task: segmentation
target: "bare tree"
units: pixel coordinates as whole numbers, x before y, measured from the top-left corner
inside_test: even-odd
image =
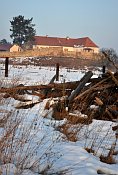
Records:
[[[104,63],[107,67],[111,65],[112,64],[116,69],[118,72],[117,62],[118,64],[118,56],[115,50],[111,48],[110,49],[106,49],[105,48],[101,49],[101,51],[102,57],[104,61]]]

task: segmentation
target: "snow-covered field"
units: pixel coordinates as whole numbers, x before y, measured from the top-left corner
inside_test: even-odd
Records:
[[[71,175],[95,175],[102,171],[106,174],[118,175],[118,154],[112,157],[115,161],[114,165],[101,162],[99,157],[102,155],[107,156],[111,147],[115,142],[115,132],[111,130],[115,123],[106,121],[101,121],[95,120],[89,125],[84,125],[79,124],[70,126],[69,130],[76,133],[76,142],[69,141],[65,135],[58,131],[58,127],[66,123],[66,119],[59,121],[55,121],[51,116],[52,111],[45,110],[45,105],[48,99],[40,101],[39,97],[27,95],[25,98],[38,102],[35,106],[29,109],[16,109],[15,106],[19,105],[20,102],[10,97],[8,98],[3,98],[1,93],[0,108],[0,120],[6,113],[10,113],[10,117],[8,118],[7,122],[4,127],[0,127],[0,175],[12,175],[17,174],[26,175],[51,174],[60,175],[64,174]],[[9,66],[9,77],[7,78],[4,77],[4,66],[0,64],[0,78],[1,76],[0,85],[2,87],[9,87],[20,84],[29,85],[43,84],[47,84],[55,74],[55,68],[51,67],[42,67],[40,68],[36,66],[15,66],[17,67]],[[60,82],[67,81],[73,81],[80,80],[83,75],[84,75],[85,71],[79,70],[69,70],[69,71],[65,68],[60,68]],[[94,151],[92,153],[88,153],[85,149],[90,148]],[[94,72],[94,76],[97,76],[101,73],[99,72]],[[118,144],[116,141],[116,146],[115,150],[118,151]],[[11,133],[9,136],[6,134]],[[2,139],[5,138],[6,140]]]

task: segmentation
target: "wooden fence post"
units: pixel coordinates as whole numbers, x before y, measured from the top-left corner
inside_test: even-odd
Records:
[[[5,77],[8,77],[8,67],[9,61],[9,57],[6,57],[5,62]]]
[[[104,64],[102,68],[102,73],[105,74],[106,68],[106,66]]]
[[[59,81],[59,63],[57,63],[56,66],[56,81]]]

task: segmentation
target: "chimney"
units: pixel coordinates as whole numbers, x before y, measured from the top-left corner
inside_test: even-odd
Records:
[[[66,38],[68,41],[70,39],[68,35]]]

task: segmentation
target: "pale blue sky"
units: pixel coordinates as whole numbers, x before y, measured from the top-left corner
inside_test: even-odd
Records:
[[[84,37],[87,36],[91,38],[100,48],[114,48],[118,52],[118,0],[0,0],[0,40],[4,38],[11,42],[10,35],[10,22],[15,16],[22,15],[26,18],[30,18],[33,17],[33,22],[36,26],[37,35],[47,35],[51,36],[64,37],[68,36],[74,38]]]

